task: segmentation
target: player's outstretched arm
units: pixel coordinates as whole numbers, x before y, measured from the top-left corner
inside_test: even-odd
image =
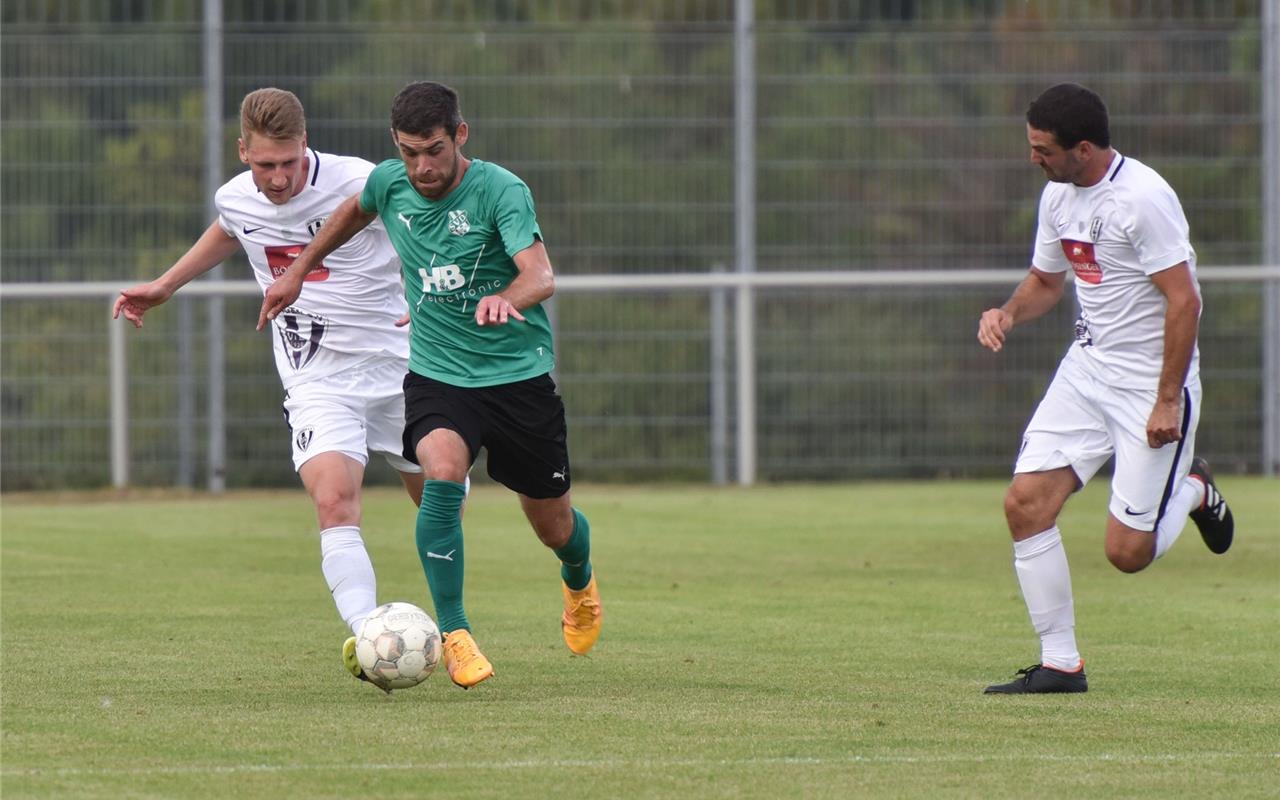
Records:
[[[231,256],[239,247],[238,240],[224,231],[215,220],[180,259],[161,276],[153,281],[124,289],[113,305],[113,318],[119,318],[121,314],[137,328],[142,328],[144,312],[165,302],[180,288]]]
[[[994,352],[999,352],[1003,347],[1007,334],[1014,326],[1040,317],[1053,307],[1062,296],[1065,282],[1065,273],[1044,272],[1032,266],[1028,275],[1019,285],[1006,303],[998,308],[989,309],[981,315],[977,337],[981,344]]]
[[[502,292],[482,298],[475,312],[476,323],[481,326],[507,324],[509,317],[524,322],[524,317],[520,311],[551,297],[555,289],[554,274],[545,246],[541,240],[535,239],[533,244],[515,254],[513,260],[519,272],[517,276]]]
[[[375,220],[378,214],[366,212],[361,208],[358,193],[344,201],[327,219],[311,242],[299,255],[285,272],[266,291],[256,328],[261,331],[267,322],[272,320],[299,297],[305,276],[322,263],[323,259]]]

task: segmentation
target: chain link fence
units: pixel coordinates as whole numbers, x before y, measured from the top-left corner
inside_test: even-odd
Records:
[[[755,2],[756,267],[761,271],[1025,268],[1042,174],[1027,162],[1022,113],[1046,86],[1067,79],[1091,85],[1109,102],[1116,147],[1158,169],[1180,193],[1203,267],[1262,263],[1262,0],[1007,0],[844,0]],[[502,163],[530,183],[554,264],[562,276],[734,270],[734,5],[732,1],[444,0],[223,1],[223,179],[236,173],[237,101],[250,89],[273,85],[294,90],[307,106],[310,143],[318,149],[380,160],[395,156],[387,131],[390,99],[404,83],[428,77],[457,87],[472,130],[469,154]],[[122,286],[163,272],[208,225],[202,64],[203,6],[194,0],[11,0],[0,11],[3,282],[118,281]],[[974,344],[976,317],[1013,287],[765,290],[756,299],[760,477],[767,480],[1006,474],[1019,434],[1071,333],[1068,304],[1026,331],[997,359]],[[732,353],[732,325],[716,333],[713,292],[655,292],[560,295],[554,308],[576,474],[585,480],[702,479],[712,477],[716,435],[717,347]],[[106,307],[100,300],[5,301],[0,315],[3,435],[0,481],[6,490],[107,483]],[[128,336],[134,482],[168,486],[193,457],[198,482],[208,418],[203,396],[193,409],[181,392],[207,393],[205,302],[173,302]],[[1263,306],[1256,282],[1207,284],[1202,343],[1206,405],[1199,446],[1226,471],[1261,469]],[[258,303],[242,298],[225,302],[227,480],[230,486],[292,485],[293,478],[267,339],[252,330]],[[248,264],[237,258],[224,277],[248,278]],[[195,440],[198,452],[181,454],[174,442]]]

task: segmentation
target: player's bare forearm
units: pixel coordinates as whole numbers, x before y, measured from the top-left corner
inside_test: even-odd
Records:
[[[517,253],[513,258],[519,272],[515,279],[499,293],[482,298],[476,309],[475,318],[478,325],[506,324],[509,318],[524,321],[521,311],[547,299],[554,294],[554,273],[542,241],[536,240],[531,246]]]
[[[554,273],[544,244],[538,239],[531,246],[517,253],[513,258],[519,272],[517,276],[500,294],[516,308],[522,310],[550,298],[554,293],[555,288]]]
[[[1198,335],[1198,326],[1201,309],[1201,302],[1189,269],[1185,262],[1153,275],[1152,280],[1165,297],[1166,305],[1162,367],[1157,392],[1158,402],[1169,403],[1179,403]]]
[[[1065,273],[1051,273],[1042,271],[1032,267],[1027,275],[1001,309],[1009,315],[1014,326],[1037,319],[1053,308],[1062,297],[1065,283]]]
[[[323,259],[369,225],[376,218],[376,214],[365,212],[359,205],[359,195],[354,195],[338,206],[321,227],[313,240],[303,250],[284,273],[266,290],[256,328],[261,331],[269,320],[273,320],[286,308],[296,301],[301,292],[302,284],[307,274],[322,263]]]
[[[233,255],[240,247],[238,240],[233,236],[226,233],[215,220],[206,230],[187,252],[156,280],[172,293]]]
[[[238,240],[224,231],[215,220],[187,252],[156,280],[123,290],[113,306],[113,318],[118,318],[122,314],[137,327],[142,327],[142,317],[148,309],[165,302],[180,288],[228,258],[239,248]]]
[[[1156,400],[1148,420],[1146,433],[1149,447],[1157,448],[1181,440],[1182,392],[1196,340],[1201,302],[1188,266],[1184,262],[1152,275],[1152,281],[1166,298],[1163,359]]]
[[[994,352],[998,352],[1002,349],[1008,332],[1016,325],[1039,317],[1053,307],[1062,296],[1065,279],[1065,273],[1047,273],[1033,267],[1011,296],[1001,307],[987,310],[980,318],[978,339],[981,344]]]

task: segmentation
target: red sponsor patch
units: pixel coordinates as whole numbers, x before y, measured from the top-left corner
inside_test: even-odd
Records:
[[[1096,261],[1094,243],[1062,239],[1061,245],[1065,255],[1071,264],[1077,279],[1092,284],[1101,284],[1103,277],[1102,270]]]
[[[304,249],[304,245],[296,244],[281,246],[265,246],[265,251],[270,272],[273,280],[282,276]],[[329,271],[322,263],[305,276],[304,280],[308,282],[317,281],[325,281],[329,276]]]

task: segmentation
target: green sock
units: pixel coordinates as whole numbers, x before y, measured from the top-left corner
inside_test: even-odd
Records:
[[[462,596],[464,569],[462,528],[460,514],[465,495],[465,484],[448,481],[429,480],[424,483],[423,496],[416,522],[416,544],[429,587],[437,617],[438,626],[442,632],[450,632],[460,628],[471,630],[463,608]]]
[[[566,545],[554,550],[555,555],[562,561],[561,572],[562,578],[571,590],[578,591],[586,587],[591,580],[592,570],[590,559],[590,526],[584,515],[577,509],[573,507],[574,523],[573,531]]]

